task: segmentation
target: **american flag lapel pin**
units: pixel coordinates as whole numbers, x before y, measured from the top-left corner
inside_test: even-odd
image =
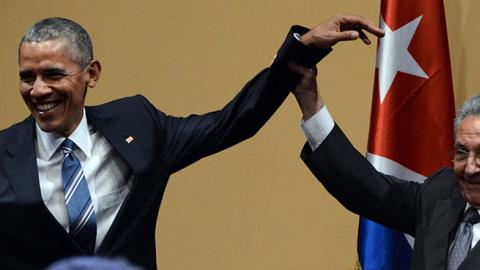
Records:
[[[129,145],[133,140],[134,142],[134,137],[130,136],[128,136],[125,140]]]

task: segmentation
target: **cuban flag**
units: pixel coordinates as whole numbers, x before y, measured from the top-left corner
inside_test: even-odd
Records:
[[[421,182],[429,175],[444,166],[452,166],[448,153],[453,145],[453,133],[454,101],[444,7],[442,0],[381,0],[380,26],[385,31],[385,35],[378,43],[367,157],[378,171],[405,179]],[[362,217],[359,224],[358,247],[359,263],[363,270],[381,270],[409,269],[414,238],[386,228]]]

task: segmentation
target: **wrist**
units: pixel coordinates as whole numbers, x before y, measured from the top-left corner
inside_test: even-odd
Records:
[[[317,104],[313,106],[309,107],[305,107],[305,109],[302,109],[302,118],[305,122],[321,110],[324,106],[324,105],[322,102],[321,104]]]
[[[311,35],[310,31],[298,37],[298,40],[306,46],[312,48],[313,39]]]
[[[324,104],[323,100],[319,97],[313,97],[299,96],[295,95],[296,98],[300,108],[303,116],[302,117],[305,121],[309,119],[319,111],[323,108]]]

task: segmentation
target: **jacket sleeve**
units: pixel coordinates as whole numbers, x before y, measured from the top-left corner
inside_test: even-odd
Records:
[[[250,80],[236,96],[221,109],[201,115],[191,115],[187,117],[176,117],[166,115],[156,109],[145,99],[144,103],[157,127],[160,149],[158,149],[162,161],[162,165],[168,167],[169,173],[173,173],[204,157],[225,149],[254,135],[267,121],[282,103],[301,78],[288,69],[288,63],[296,62],[309,67],[313,66],[332,50],[327,49],[315,51],[305,46],[294,37],[294,33],[303,34],[309,30],[299,26],[293,26],[287,36],[275,59],[270,67],[263,70]]]
[[[352,212],[394,229],[414,236],[418,208],[422,186],[418,183],[404,180],[378,172],[350,143],[339,127],[336,124],[333,130],[313,153],[307,143],[302,151],[301,157],[311,171],[327,190],[332,195],[345,207]]]

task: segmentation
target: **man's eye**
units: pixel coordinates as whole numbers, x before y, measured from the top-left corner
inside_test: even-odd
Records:
[[[49,80],[59,80],[65,77],[66,75],[62,73],[48,73],[50,74],[45,74],[45,78]]]
[[[26,83],[33,83],[35,81],[35,77],[33,76],[21,76],[20,78],[21,82]]]
[[[464,150],[460,149],[456,149],[455,152],[455,156],[458,158],[464,158],[468,156],[468,152]]]

